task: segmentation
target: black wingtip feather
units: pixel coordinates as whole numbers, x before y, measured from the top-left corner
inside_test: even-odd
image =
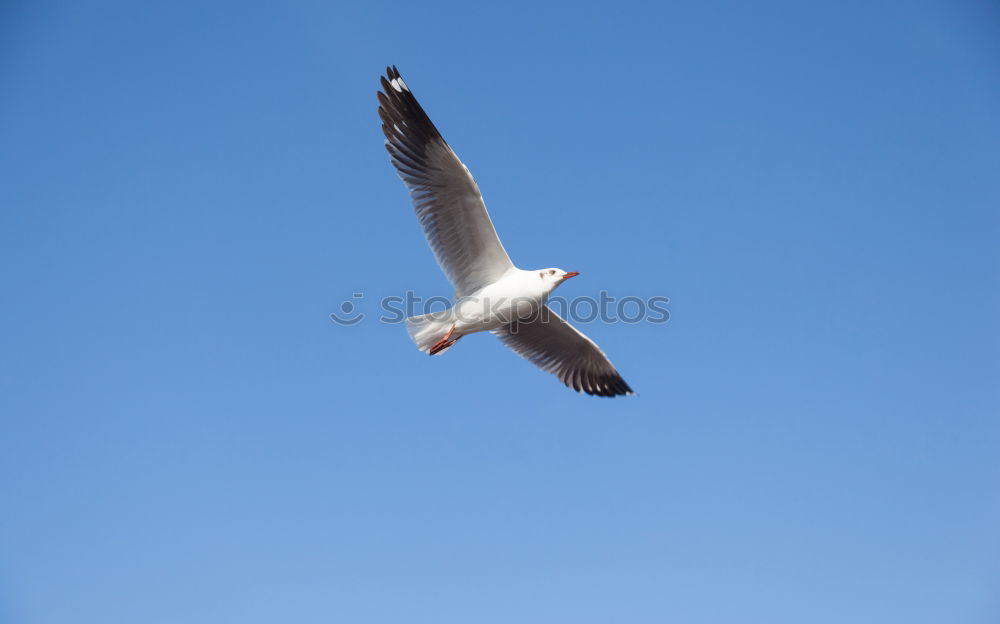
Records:
[[[395,65],[386,67],[385,75],[380,77],[381,91],[377,92],[379,107],[378,112],[381,119],[383,132],[389,144],[409,156],[420,164],[426,154],[426,147],[429,143],[438,142],[447,145],[440,133],[404,82],[399,90],[391,83],[402,78]]]
[[[579,393],[581,392],[591,396],[595,396],[611,398],[618,396],[634,395],[635,393],[620,375],[591,377],[586,370],[581,368],[571,372],[562,379],[565,385]]]

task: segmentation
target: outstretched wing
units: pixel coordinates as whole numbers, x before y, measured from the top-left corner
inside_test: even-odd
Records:
[[[456,290],[456,296],[468,294],[499,279],[505,271],[513,266],[496,233],[477,185],[469,171],[447,144],[402,79],[395,67],[389,67],[381,80],[382,90],[378,94],[380,116],[390,158],[400,177],[409,189],[417,217],[440,266]]]
[[[523,320],[493,331],[505,345],[546,372],[554,374],[567,386],[591,395],[610,397],[634,393],[598,346],[548,307],[544,306],[540,313],[530,320]]]

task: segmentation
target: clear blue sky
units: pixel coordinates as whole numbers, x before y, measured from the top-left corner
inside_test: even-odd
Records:
[[[988,1],[907,2],[437,3],[7,2],[0,11],[0,322],[0,621],[20,624],[417,623],[993,623],[1000,617],[1000,11]],[[375,95],[381,70],[394,63],[480,183],[506,246],[517,264],[582,271],[563,295],[670,296],[668,325],[586,325],[641,396],[607,401],[575,394],[485,336],[469,337],[440,359],[418,354],[399,325],[335,326],[327,316],[353,293],[449,295],[382,145]]]

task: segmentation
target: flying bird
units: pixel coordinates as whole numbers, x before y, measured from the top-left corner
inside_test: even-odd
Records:
[[[420,351],[439,356],[466,335],[488,330],[519,355],[560,379],[566,386],[591,395],[610,397],[634,393],[599,347],[594,342],[552,311],[545,301],[556,288],[579,272],[551,268],[528,270],[516,268],[500,242],[474,178],[440,134],[393,65],[381,79],[382,90],[376,94],[390,160],[409,191],[418,220],[440,266],[455,289],[455,304],[448,310],[406,318],[409,335]]]

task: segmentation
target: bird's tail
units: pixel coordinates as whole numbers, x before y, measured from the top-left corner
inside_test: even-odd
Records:
[[[454,324],[450,310],[409,317],[405,320],[408,334],[419,350],[426,353],[447,335]],[[442,353],[451,347],[445,347],[433,352],[434,355]]]

